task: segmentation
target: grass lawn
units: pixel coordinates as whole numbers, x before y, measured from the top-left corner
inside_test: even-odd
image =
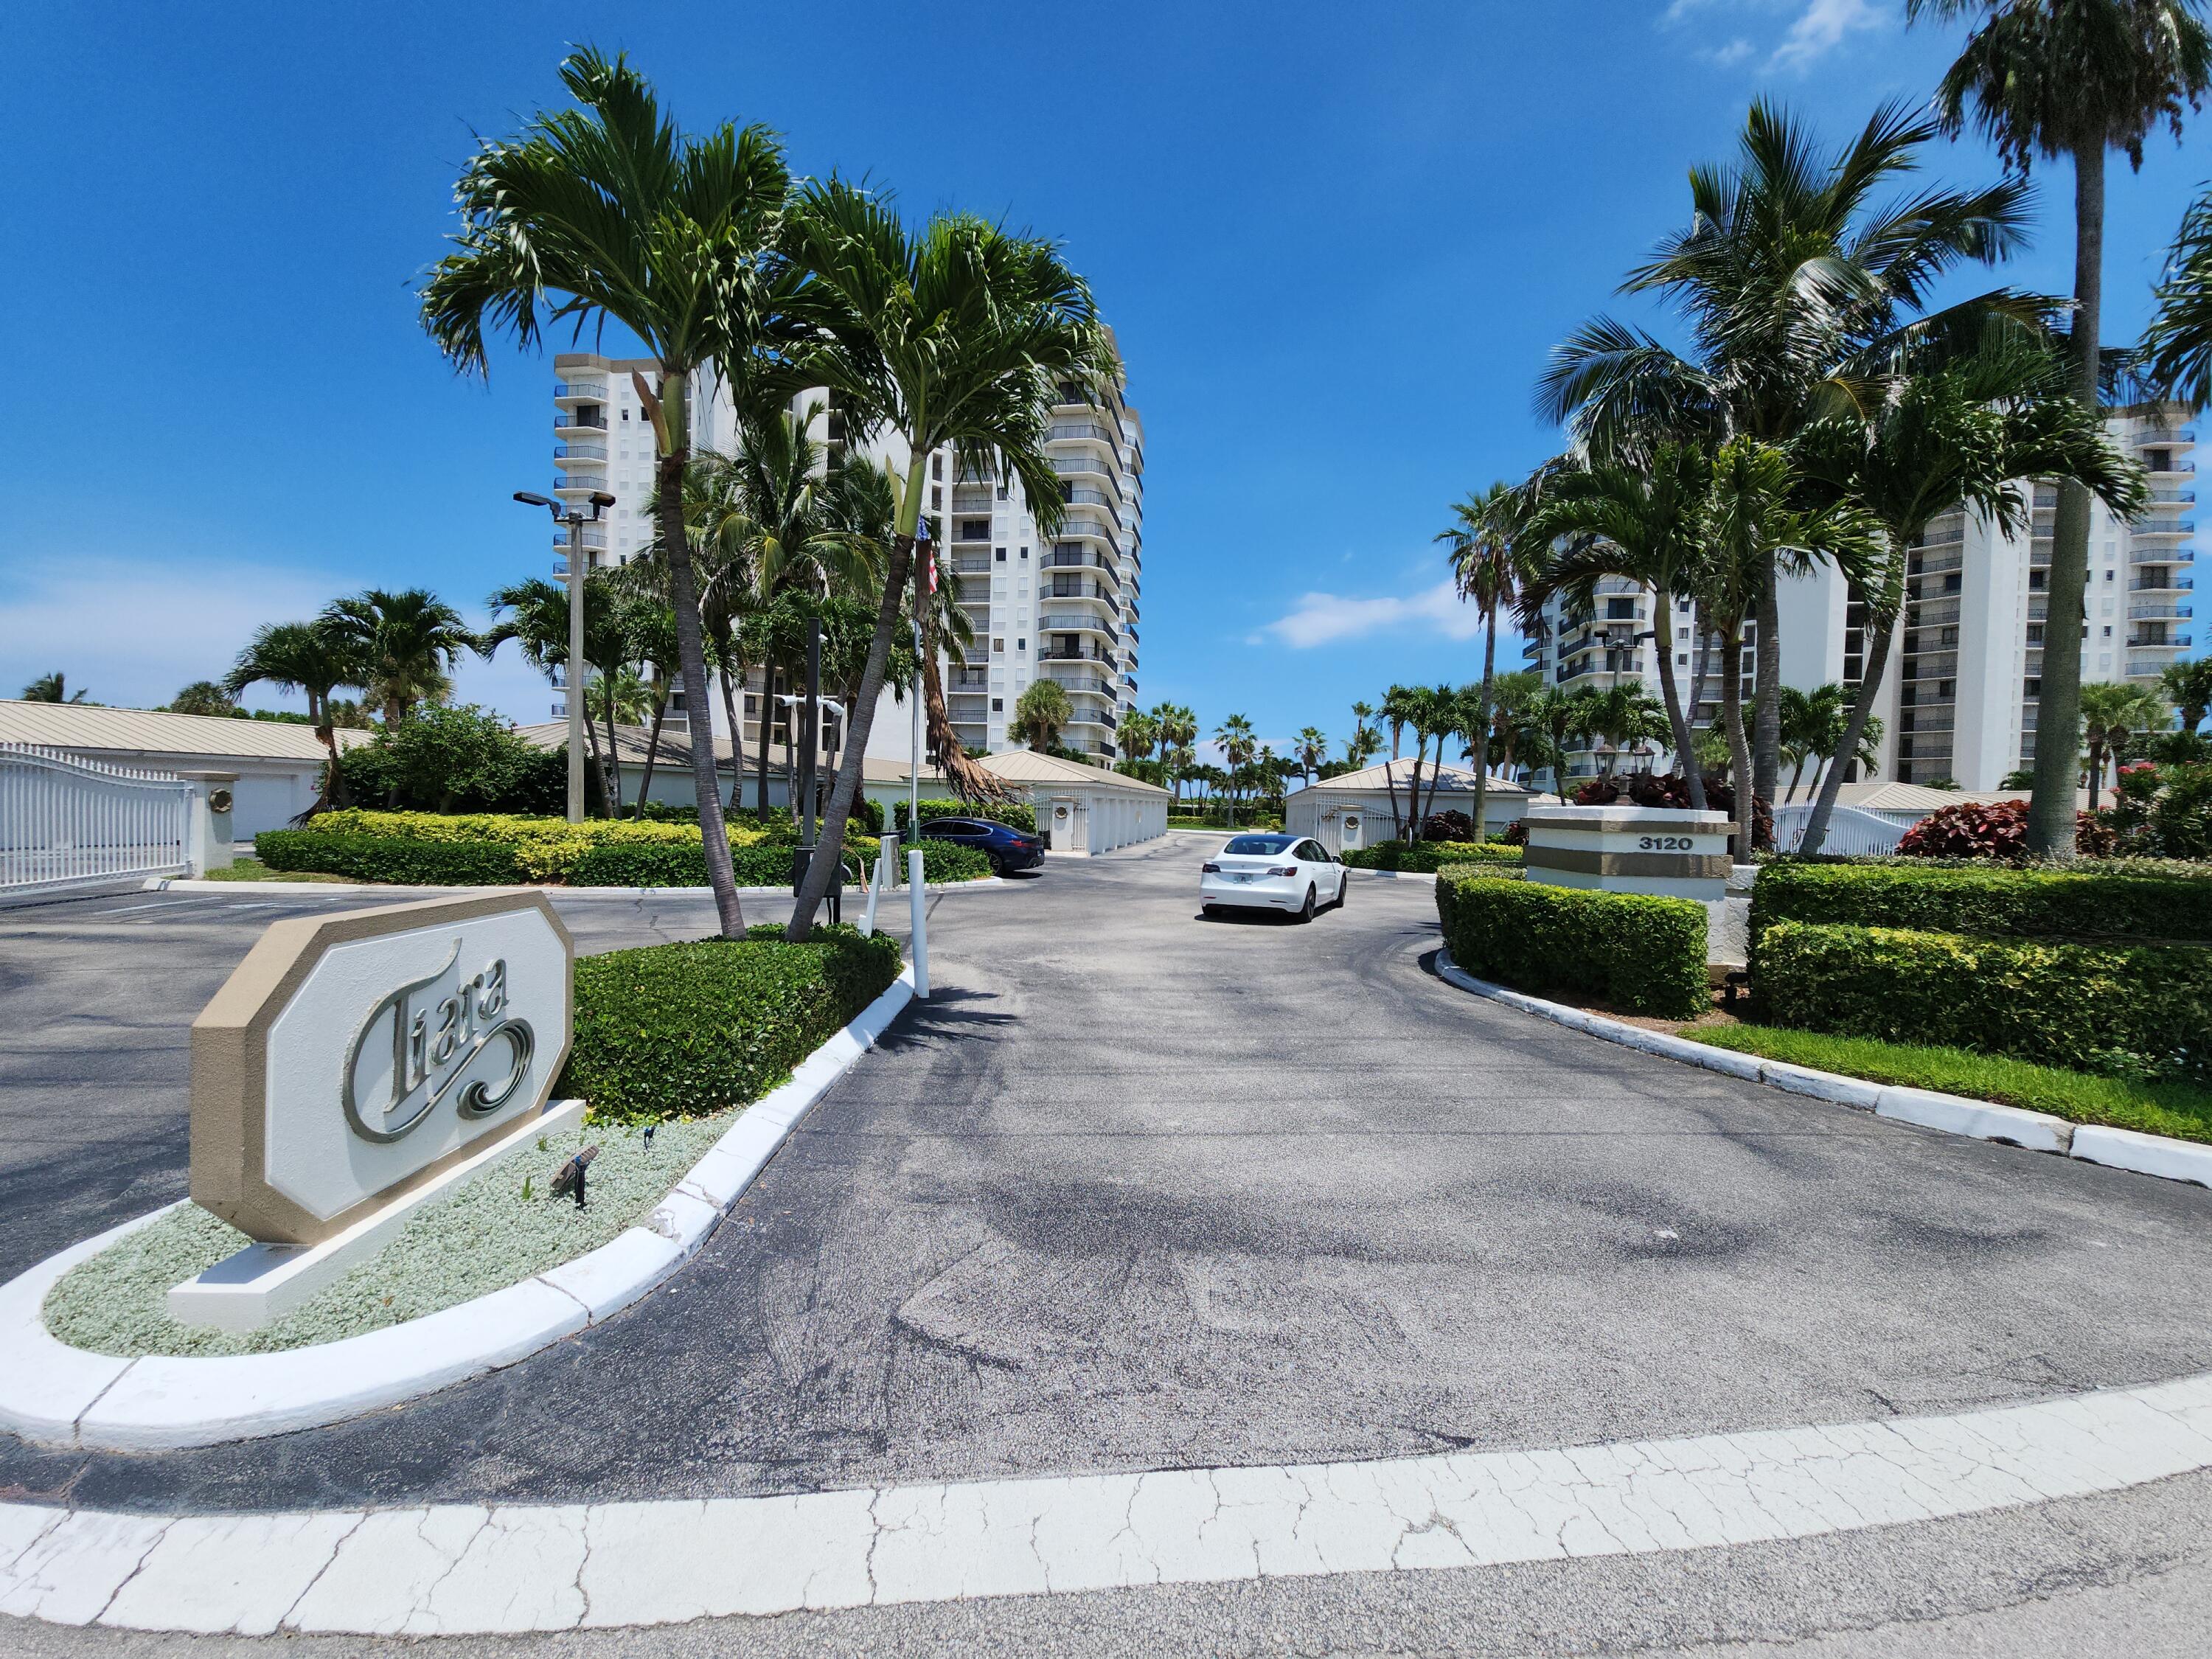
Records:
[[[1946,1048],[1911,1045],[1743,1023],[1683,1027],[1680,1035],[1711,1046],[1886,1084],[1929,1089],[2041,1111],[2074,1122],[2109,1126],[2202,1142],[2212,1142],[2212,1091],[2181,1083],[2136,1083]]]
[[[319,872],[280,871],[270,870],[256,860],[239,860],[227,868],[207,871],[202,878],[215,881],[328,883],[358,884],[354,878]]]

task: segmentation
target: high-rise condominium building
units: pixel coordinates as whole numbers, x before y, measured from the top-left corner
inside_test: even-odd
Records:
[[[2057,489],[2022,483],[2032,521],[2012,534],[1963,509],[1939,517],[1909,555],[1906,600],[1877,708],[1884,727],[1875,775],[1918,783],[1949,782],[1969,791],[1999,790],[2008,775],[2033,764]],[[2191,653],[2195,434],[2179,405],[2136,405],[2108,412],[2107,433],[2149,471],[2153,506],[2132,525],[2094,504],[2081,663],[2083,681],[2153,684],[2165,667]],[[1528,643],[1523,653],[1550,684],[1601,686],[1632,676],[1656,690],[1650,591],[1629,582],[1607,580],[1589,623],[1565,628],[1556,604],[1546,612],[1551,638]],[[1857,684],[1864,661],[1864,617],[1837,571],[1825,566],[1806,578],[1784,580],[1778,605],[1784,682],[1807,690],[1828,682]],[[1719,666],[1716,641],[1695,642],[1686,601],[1666,627],[1686,697],[1702,668],[1701,723],[1716,716]],[[1569,767],[1569,781],[1599,770],[1604,744],[1580,751]],[[1741,668],[1747,703],[1753,659],[1747,637]]]
[[[1052,678],[1067,690],[1073,715],[1061,742],[1103,760],[1113,757],[1118,714],[1136,692],[1142,526],[1143,427],[1120,378],[1092,388],[1091,401],[1066,385],[1051,422],[1045,451],[1061,481],[1062,524],[1048,544],[1021,482],[963,471],[950,449],[931,454],[925,472],[923,512],[938,557],[937,580],[952,590],[975,634],[961,665],[945,664],[947,709],[963,747],[977,754],[1022,744],[1012,725],[1018,700],[1036,679]],[[653,434],[630,380],[632,369],[652,374],[652,364],[568,353],[556,357],[556,492],[563,501],[584,502],[594,489],[617,496],[604,525],[583,532],[591,568],[625,562],[654,540],[645,507],[653,484]],[[703,372],[692,384],[694,447],[730,450],[736,441],[734,410],[725,386]],[[870,754],[902,759],[911,755],[911,714],[885,694],[870,736]],[[795,399],[795,410],[817,411],[813,432],[830,465],[846,454],[849,440],[844,417],[821,392]],[[908,455],[902,438],[884,432],[868,438],[860,453],[904,472]],[[748,750],[758,744],[765,689],[753,670],[743,701]],[[770,740],[784,739],[780,702],[769,710]],[[566,569],[566,532],[556,532],[556,569]]]

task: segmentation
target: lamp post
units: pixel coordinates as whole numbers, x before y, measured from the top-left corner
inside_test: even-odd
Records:
[[[548,508],[555,522],[568,527],[568,640],[564,667],[568,763],[566,817],[570,823],[581,823],[585,816],[585,660],[584,589],[586,556],[581,539],[584,525],[600,522],[602,511],[617,504],[615,495],[596,491],[588,497],[589,519],[576,508],[532,492],[514,492],[516,502]]]

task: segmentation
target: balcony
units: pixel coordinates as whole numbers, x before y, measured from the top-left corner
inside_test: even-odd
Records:
[[[604,464],[608,459],[608,449],[603,445],[556,443],[553,449],[554,459],[558,462]]]
[[[954,554],[951,563],[951,569],[955,574],[989,574],[994,561],[988,554],[963,551]]]
[[[1094,696],[1110,700],[1116,699],[1117,694],[1110,682],[1094,677],[1066,672],[1048,674],[1044,676],[1072,694]]]
[[[2129,655],[2125,659],[2127,675],[2130,677],[2157,678],[2174,660],[2171,654]]]
[[[1116,561],[1079,545],[1057,545],[1039,560],[1040,568],[1047,569],[1079,568],[1095,569],[1119,580]]]
[[[2130,621],[2151,621],[2191,619],[2193,614],[2191,605],[2175,602],[2140,602],[2130,604],[2128,613]]]
[[[605,432],[608,429],[603,413],[586,416],[566,415],[556,416],[554,425],[556,430],[582,430]]]
[[[1932,553],[1927,556],[1913,555],[1909,562],[1909,574],[1915,576],[1925,575],[1935,576],[1958,571],[1963,567],[1963,556],[1961,551]]]
[[[1115,628],[1112,620],[1094,612],[1046,612],[1039,617],[1037,625],[1039,632],[1058,632],[1078,631],[1092,633],[1109,640],[1115,638]]]
[[[2185,592],[2193,590],[2193,577],[2166,574],[2144,577],[2130,582],[2129,586],[2131,592]]]
[[[603,530],[584,528],[580,531],[580,544],[587,550],[605,550],[608,545],[607,533]],[[568,532],[564,529],[557,529],[554,533],[554,548],[556,552],[565,554],[569,545]]]
[[[952,497],[951,510],[954,514],[988,514],[995,503],[994,493],[988,489],[973,491],[956,487]]]
[[[556,493],[604,492],[607,491],[607,480],[604,475],[584,475],[568,473],[555,476],[551,487]]]
[[[2130,547],[2128,562],[2136,564],[2169,565],[2190,563],[2194,560],[2194,550],[2184,547],[2160,547],[2142,548]]]
[[[1118,612],[1117,592],[1113,586],[1077,577],[1057,576],[1053,579],[1048,587],[1040,586],[1039,599],[1066,599],[1095,600]]]
[[[1096,661],[1112,665],[1115,660],[1114,653],[1109,650],[1093,646],[1055,646],[1041,648],[1036,654],[1038,660],[1043,662],[1072,661]]]
[[[2166,447],[2183,447],[2192,446],[2195,441],[2194,428],[2162,429],[2148,428],[2135,437],[2134,445],[2139,448]]]
[[[609,389],[606,383],[572,380],[556,383],[553,393],[556,402],[597,403],[605,404],[608,398]]]
[[[1115,431],[1096,420],[1054,420],[1050,423],[1046,437],[1048,442],[1091,441],[1108,446],[1110,452],[1118,453],[1119,437]]]
[[[2172,488],[2154,488],[2150,492],[2150,500],[2156,504],[2194,503],[2197,498],[2193,489]]]

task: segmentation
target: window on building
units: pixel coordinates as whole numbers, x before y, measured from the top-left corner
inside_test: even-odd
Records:
[[[1017,651],[1026,652],[1026,640],[1018,638],[1017,646]]]
[[[1956,625],[1946,625],[1939,630],[1938,648],[1956,647],[1959,639],[1959,630]]]
[[[2027,629],[2027,642],[2032,646],[2040,646],[2044,641],[2044,623],[2029,623]]]
[[[943,507],[943,493],[941,486],[933,484],[931,490],[931,506],[933,510],[941,510]]]
[[[2047,584],[2047,569],[2032,568],[2029,576],[2029,592],[2033,592],[2045,591]]]
[[[941,481],[944,476],[944,457],[939,453],[932,456],[932,476],[933,479]]]
[[[1003,638],[994,638],[992,644],[992,649],[994,654],[1003,654],[1006,649]]]
[[[1010,499],[1008,485],[1001,484],[997,489],[997,499],[1001,501],[1006,501]]]
[[[993,713],[1002,713],[1004,709],[1004,698],[993,697],[990,706]]]
[[[1030,550],[1025,545],[1019,549],[1019,559],[1024,562],[1028,559]]]
[[[1960,593],[1962,588],[1962,573],[1953,572],[1943,576],[1942,592],[1947,595]]]
[[[2039,698],[2040,691],[2040,681],[2039,677],[2029,677],[2023,679],[2023,696],[2029,699]]]
[[[1607,600],[1607,620],[1635,620],[1635,603],[1632,598],[1613,598]]]
[[[2103,637],[2109,639],[2112,635],[2113,630],[2112,626],[2108,624],[2103,627],[2102,632]]]
[[[996,548],[994,550],[995,562],[1006,562],[1006,553],[1005,548]]]
[[[1940,699],[1949,700],[1955,698],[1955,680],[1945,679],[1938,682],[1937,695]]]
[[[991,533],[991,521],[988,519],[964,519],[959,521],[959,539],[965,541],[988,542]]]

